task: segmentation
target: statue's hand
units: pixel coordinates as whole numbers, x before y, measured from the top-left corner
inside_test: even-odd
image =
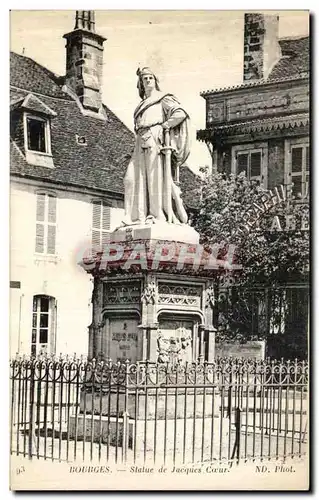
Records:
[[[165,130],[169,130],[169,128],[170,128],[168,123],[166,122],[165,121],[162,125],[163,129]]]

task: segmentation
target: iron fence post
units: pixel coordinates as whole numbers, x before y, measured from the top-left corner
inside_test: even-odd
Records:
[[[235,441],[233,451],[231,458],[231,460],[233,460],[235,456],[235,452],[236,454],[236,460],[237,464],[239,463],[240,459],[240,448],[241,428],[241,408],[238,406],[235,411]]]
[[[32,459],[32,443],[34,435],[34,426],[35,422],[34,421],[35,417],[34,406],[34,389],[35,383],[34,379],[35,373],[35,366],[33,362],[31,362],[30,375],[30,396],[29,417],[29,428],[28,453],[29,459]]]
[[[128,388],[129,366],[129,362],[130,361],[126,360],[125,371],[125,385],[124,389],[125,391],[124,400],[123,421],[123,442],[122,446],[124,453],[124,461],[126,464],[127,460],[128,445],[129,429],[129,422],[128,401]]]

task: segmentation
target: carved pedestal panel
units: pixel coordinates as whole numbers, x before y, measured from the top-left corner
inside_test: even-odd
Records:
[[[202,277],[165,274],[158,272],[135,273],[133,274],[120,274],[95,278],[93,297],[93,320],[90,330],[90,357],[119,361],[128,360],[132,363],[145,360],[178,363],[190,362],[200,359],[210,361],[214,358],[214,343],[213,312],[214,300],[213,279],[207,280]]]

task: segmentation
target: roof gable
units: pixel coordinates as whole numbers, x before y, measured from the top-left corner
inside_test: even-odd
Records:
[[[28,94],[23,100],[23,98],[19,98],[18,100],[14,102],[14,107],[16,110],[18,106],[19,107],[27,110],[30,111],[44,115],[53,117],[57,115],[55,111],[53,111],[50,107],[45,104],[38,98],[32,94]]]
[[[76,102],[42,96],[41,100],[43,104],[55,112],[57,116],[51,122],[51,146],[55,169],[48,169],[19,162],[11,161],[11,173],[49,180],[56,182],[81,186],[89,188],[121,193],[123,192],[123,177],[134,146],[134,136],[116,116],[106,107],[107,121],[102,121],[92,117],[82,115],[80,108]],[[78,142],[77,137],[85,137],[85,145]],[[11,137],[14,142],[15,137]]]

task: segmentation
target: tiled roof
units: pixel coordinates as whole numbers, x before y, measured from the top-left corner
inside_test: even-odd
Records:
[[[40,179],[45,181],[116,193],[122,198],[124,190],[123,179],[134,145],[134,135],[114,114],[108,107],[104,106],[107,119],[106,121],[83,115],[76,101],[68,94],[62,91],[63,79],[54,74],[31,59],[11,52],[11,89],[10,94],[11,110],[17,110],[23,103],[26,97],[31,93],[46,106],[55,112],[58,116],[51,118],[51,142],[53,158],[55,169],[31,165],[26,162],[24,155],[14,137],[11,137],[11,173],[16,175]],[[180,180],[182,192],[182,197],[188,207],[196,206],[196,200],[192,193],[200,178],[186,165],[180,168]],[[86,145],[77,144],[76,136],[85,137]]]
[[[60,86],[61,80],[58,76],[30,58],[11,52],[10,55],[10,84],[14,86],[31,92],[43,94],[49,96],[70,100],[73,100],[69,96],[62,91]]]
[[[273,84],[281,82],[290,81],[301,78],[305,78],[309,76],[309,37],[304,37],[300,38],[289,38],[279,40],[282,52],[282,56],[278,62],[276,63],[269,76],[268,79],[255,80],[231,86],[207,90],[200,93],[203,97],[209,94],[214,94],[253,87],[263,86],[269,84]]]
[[[227,125],[216,126],[212,129],[199,130],[196,137],[200,140],[204,140],[213,134],[216,135],[227,132],[245,133],[275,130],[279,130],[304,126],[309,125],[309,113],[300,113],[292,115],[253,120],[226,124]]]
[[[200,92],[200,95],[203,96],[210,94],[214,94],[221,93],[253,87],[256,87],[268,85],[272,85],[276,83],[293,81],[300,78],[304,78],[308,76],[306,73],[301,75],[297,75],[293,76],[285,77],[269,80],[269,79],[265,80],[263,79],[259,80],[255,80],[231,86],[218,88],[216,89],[212,89]]]
[[[269,81],[290,77],[301,77],[307,75],[309,72],[309,37],[304,37],[300,38],[290,38],[279,40],[282,52],[282,57],[274,67],[271,72],[268,78]]]
[[[58,77],[31,59],[12,53],[11,58],[11,100],[15,109],[20,106],[22,101],[28,94],[32,93],[58,115],[51,120],[51,140],[54,169],[31,165],[26,162],[22,150],[17,158],[18,143],[12,148],[11,167],[11,173],[61,183],[113,192],[123,193],[123,177],[134,146],[134,135],[114,114],[108,107],[103,106],[107,117],[106,121],[83,115],[76,101],[61,89]],[[76,135],[85,137],[86,145],[77,144]],[[15,141],[16,137],[11,137],[11,141]]]

